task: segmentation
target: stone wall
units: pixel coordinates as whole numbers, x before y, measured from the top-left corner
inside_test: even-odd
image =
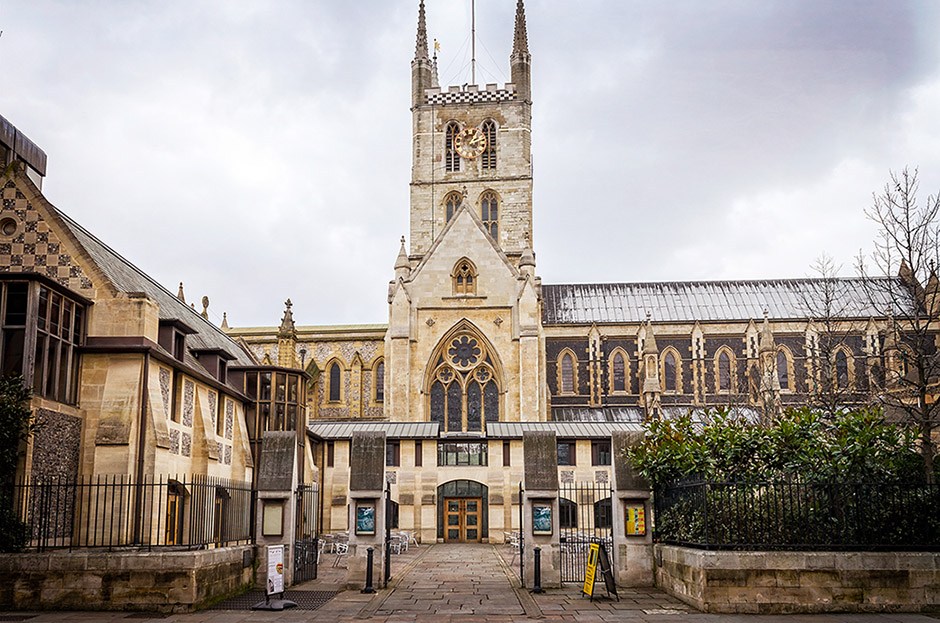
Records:
[[[49,609],[104,610],[186,611],[205,606],[240,591],[252,582],[252,565],[245,567],[244,560],[252,560],[253,545],[197,551],[153,552],[59,551],[48,553],[0,554],[0,609],[28,610]]]
[[[707,551],[671,546],[655,545],[656,586],[702,611],[723,613],[885,612],[920,612],[940,609],[940,553],[920,552],[751,552]]]

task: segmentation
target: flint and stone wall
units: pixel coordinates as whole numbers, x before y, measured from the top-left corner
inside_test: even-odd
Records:
[[[655,545],[655,557],[657,562],[656,583],[663,590],[702,611],[720,613],[896,612],[919,612],[940,609],[940,553],[916,552],[749,552],[707,551],[664,545]]]
[[[252,564],[245,567],[244,562],[253,560],[253,545],[197,551],[171,552],[114,552],[81,550],[20,554],[0,554],[0,609],[27,610],[58,609],[93,610],[129,610],[174,612],[194,610],[239,592],[251,584]]]

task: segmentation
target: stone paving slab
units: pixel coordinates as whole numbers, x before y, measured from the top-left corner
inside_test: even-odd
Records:
[[[745,615],[721,615],[701,613],[655,588],[619,589],[620,602],[601,597],[593,602],[579,594],[579,587],[571,585],[535,596],[520,587],[518,568],[508,565],[513,556],[509,549],[498,545],[433,544],[414,547],[392,558],[392,583],[373,595],[361,593],[357,590],[344,590],[346,569],[340,565],[332,568],[332,557],[326,556],[321,562],[319,579],[292,588],[312,591],[343,590],[318,610],[307,611],[257,612],[246,610],[210,610],[189,614],[155,615],[150,619],[124,612],[86,612],[0,613],[4,615],[25,615],[27,623],[59,623],[114,622],[135,623],[308,623],[319,622],[356,623],[367,621],[383,623],[606,623],[629,622],[660,623],[938,623],[940,615],[898,614]]]

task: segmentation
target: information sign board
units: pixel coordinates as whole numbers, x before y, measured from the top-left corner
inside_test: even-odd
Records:
[[[284,559],[284,545],[267,546],[267,594],[272,595],[284,592],[284,577],[283,573]]]

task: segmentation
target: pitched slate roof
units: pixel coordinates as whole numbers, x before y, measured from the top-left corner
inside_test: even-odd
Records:
[[[648,312],[654,322],[686,322],[761,319],[766,309],[771,318],[784,320],[819,317],[825,308],[823,301],[828,291],[836,302],[828,307],[835,316],[850,318],[881,317],[890,306],[897,315],[904,312],[886,293],[887,285],[910,301],[910,294],[897,279],[876,278],[869,281],[877,286],[866,288],[862,278],[840,278],[833,281],[822,279],[804,279],[702,282],[682,282],[542,285],[543,321],[545,325],[638,322],[645,321]]]
[[[384,421],[358,422],[338,421],[336,422],[309,422],[308,427],[309,432],[323,439],[350,439],[354,432],[385,432],[387,439],[413,439],[437,438],[440,425],[436,422],[390,422]]]
[[[183,302],[146,274],[58,209],[51,206],[105,275],[121,291],[127,293],[142,292],[158,304],[160,320],[178,320],[197,331],[186,338],[187,348],[193,350],[207,350],[218,349],[227,353],[235,359],[229,365],[255,365],[251,357],[243,348],[195,310]],[[194,367],[199,367],[197,362],[187,355],[187,363]]]
[[[521,439],[524,432],[539,431],[554,431],[557,438],[583,439],[592,438],[610,438],[612,431],[643,431],[642,425],[631,422],[593,422],[487,422],[487,437],[501,439]]]

